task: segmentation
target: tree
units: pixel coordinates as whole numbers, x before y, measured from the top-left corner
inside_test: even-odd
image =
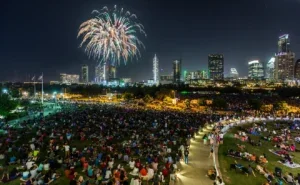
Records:
[[[228,106],[227,102],[223,99],[221,98],[215,98],[212,103],[212,106],[213,108],[226,109]]]
[[[288,108],[288,104],[284,101],[279,101],[281,102],[276,102],[273,106],[274,110],[278,110],[276,111],[283,110],[287,110]]]
[[[188,108],[190,108],[190,103],[192,102],[188,99],[186,99],[185,102],[186,108],[190,109]]]
[[[130,93],[127,92],[123,94],[123,98],[127,101],[132,100],[133,99],[133,95],[134,94]]]
[[[256,110],[260,110],[262,106],[262,104],[260,100],[254,99],[250,99],[248,100],[248,104],[252,109]]]
[[[11,110],[13,110],[17,107],[18,103],[17,101],[11,100],[7,94],[2,94],[0,97],[0,115],[4,115],[4,116],[8,114]]]
[[[205,106],[206,104],[206,103],[205,99],[200,98],[200,99],[197,100],[198,105],[201,106]]]
[[[148,93],[143,99],[143,100],[145,103],[149,103],[149,102],[153,101],[153,99]]]

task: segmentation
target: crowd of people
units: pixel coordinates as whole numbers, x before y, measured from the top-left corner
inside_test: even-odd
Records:
[[[190,140],[204,123],[220,120],[218,115],[205,115],[197,113],[187,113],[172,111],[161,111],[137,109],[123,106],[119,107],[111,105],[88,105],[66,104],[62,106],[62,111],[46,118],[38,118],[22,122],[21,129],[6,127],[6,134],[0,137],[0,157],[4,162],[2,169],[3,173],[1,179],[3,183],[14,180],[19,180],[21,184],[51,184],[61,178],[72,185],[105,184],[124,184],[139,185],[143,181],[151,182],[156,185],[165,182],[172,184],[176,182],[177,165],[179,161],[188,162]]]

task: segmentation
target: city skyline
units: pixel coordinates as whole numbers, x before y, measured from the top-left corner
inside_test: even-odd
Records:
[[[25,2],[16,3],[7,2],[3,4],[0,18],[6,28],[1,35],[1,44],[0,61],[6,65],[0,70],[0,81],[8,80],[23,79],[26,74],[34,75],[44,72],[46,81],[57,80],[60,73],[80,74],[80,66],[87,63],[90,69],[94,69],[96,61],[90,60],[78,46],[80,41],[76,39],[76,33],[81,22],[91,17],[90,12],[94,9],[98,9],[105,5],[112,6],[116,4],[130,10],[138,16],[139,20],[144,26],[148,36],[142,39],[147,49],[141,51],[142,57],[138,60],[129,61],[126,66],[122,64],[118,69],[118,77],[129,77],[137,81],[151,79],[153,75],[152,70],[152,60],[155,53],[160,57],[160,74],[164,75],[172,73],[172,63],[175,59],[182,58],[182,70],[190,71],[207,69],[207,56],[212,53],[219,53],[225,56],[224,69],[225,74],[232,68],[236,68],[241,76],[246,76],[248,72],[247,61],[258,59],[265,64],[278,50],[277,42],[279,36],[283,34],[289,34],[291,41],[291,51],[296,53],[295,61],[300,58],[300,27],[296,24],[300,4],[295,1],[287,0],[281,1],[277,0],[273,1],[269,0],[246,2],[233,1],[234,3],[219,2],[215,1],[202,3],[189,1],[182,5],[181,1],[163,2],[155,0],[150,2],[145,1],[129,0],[124,3],[120,1],[106,1],[101,2],[95,1],[84,2],[72,1],[72,9],[77,13],[70,13],[66,11],[70,5],[71,1],[65,1],[59,4],[48,2],[39,3]],[[46,6],[48,11],[42,11]],[[278,11],[284,16],[278,16]],[[95,75],[90,74],[90,79]],[[12,12],[20,12],[16,15]],[[22,34],[16,31],[22,30]]]

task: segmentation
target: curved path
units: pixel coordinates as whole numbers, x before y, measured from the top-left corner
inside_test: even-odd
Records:
[[[179,168],[181,171],[177,174],[179,179],[178,180],[178,184],[187,185],[209,185],[213,183],[213,181],[209,179],[207,175],[207,171],[212,168],[215,167],[217,171],[217,175],[222,178],[222,174],[220,172],[218,157],[218,146],[215,145],[214,152],[214,157],[209,159],[210,146],[205,146],[202,139],[203,135],[210,132],[213,128],[215,124],[213,124],[203,129],[203,131],[198,133],[195,139],[191,140],[189,160],[189,164],[185,165],[183,161],[179,164]],[[249,117],[244,120],[235,120],[221,121],[229,124],[222,129],[222,133],[226,133],[228,129],[235,126],[244,124],[249,123],[263,121],[273,121],[278,120],[287,121],[300,120],[300,118],[293,118],[295,119],[285,118],[259,118]]]
[[[209,185],[213,183],[213,181],[208,178],[207,174],[207,170],[213,168],[214,166],[213,158],[209,158],[210,148],[209,146],[205,146],[202,139],[203,135],[211,131],[213,127],[209,126],[205,127],[202,132],[198,132],[196,138],[191,140],[189,162],[188,164],[184,164],[184,162],[180,162],[179,168],[181,171],[177,174],[178,176],[178,184],[189,185]]]

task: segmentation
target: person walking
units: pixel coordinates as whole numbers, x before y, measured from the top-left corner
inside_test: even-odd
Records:
[[[185,164],[188,164],[188,159],[189,151],[186,149],[184,153],[184,158]]]

